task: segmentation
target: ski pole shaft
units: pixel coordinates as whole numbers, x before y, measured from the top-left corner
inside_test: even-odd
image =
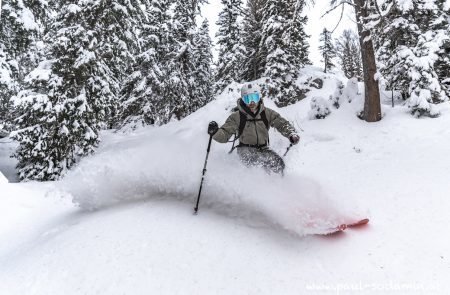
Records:
[[[210,135],[207,151],[206,157],[202,174],[201,182],[197,199],[196,205],[194,209],[194,214],[196,214],[198,213],[199,205],[202,189],[203,183],[205,176],[207,170],[206,169],[208,159],[211,146],[212,138],[214,136]]]
[[[284,155],[282,156],[285,157],[286,156],[290,149],[293,145],[292,142],[287,149]]]

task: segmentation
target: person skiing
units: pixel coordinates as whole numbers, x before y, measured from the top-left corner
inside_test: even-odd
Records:
[[[236,139],[239,139],[239,143],[236,148],[241,161],[248,166],[260,165],[267,170],[265,171],[283,174],[285,164],[282,158],[275,152],[269,148],[269,128],[274,127],[294,145],[298,143],[300,138],[293,126],[277,112],[269,108],[265,107],[261,95],[260,87],[256,84],[252,83],[247,83],[241,89],[241,97],[237,103],[237,111],[233,112],[227,119],[225,123],[219,128],[218,124],[214,121],[209,122],[208,133],[216,141],[220,143],[227,143],[233,134],[237,134]]]

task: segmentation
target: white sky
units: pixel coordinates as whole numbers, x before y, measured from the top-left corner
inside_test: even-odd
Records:
[[[322,66],[321,59],[318,51],[319,41],[319,36],[325,26],[330,30],[334,29],[339,20],[341,10],[339,9],[330,14],[321,18],[322,15],[326,12],[329,7],[329,0],[315,0],[316,4],[314,6],[308,7],[305,12],[309,16],[309,21],[305,31],[312,37],[309,39],[310,47],[310,58],[314,65]],[[208,18],[210,24],[211,36],[214,42],[217,29],[216,23],[220,10],[222,9],[220,0],[209,0],[209,4],[207,4],[202,8],[202,16]],[[356,25],[354,21],[353,10],[347,5],[341,22],[333,35],[335,38],[341,35],[343,30],[350,28],[356,31]],[[243,0],[244,5],[245,7],[245,0]]]

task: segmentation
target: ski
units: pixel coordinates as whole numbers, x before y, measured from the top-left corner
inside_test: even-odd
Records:
[[[329,232],[325,234],[328,235],[329,235],[337,233],[342,232],[348,228],[354,228],[365,225],[369,223],[369,219],[367,218],[364,219],[362,219],[355,222],[341,224],[333,228],[329,229]]]
[[[352,228],[368,224],[369,223],[369,219],[367,218],[363,219],[362,219],[356,222],[347,224],[347,228]]]

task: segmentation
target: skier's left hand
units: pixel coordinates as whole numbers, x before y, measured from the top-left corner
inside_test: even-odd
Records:
[[[300,140],[300,137],[296,134],[291,134],[289,137],[290,142],[294,145],[298,144]]]

